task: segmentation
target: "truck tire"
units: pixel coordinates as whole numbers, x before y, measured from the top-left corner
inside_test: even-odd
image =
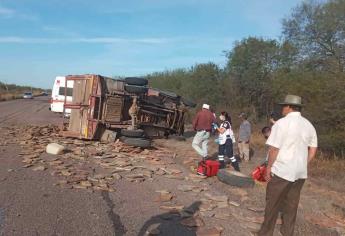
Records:
[[[170,97],[168,98],[177,99],[179,97],[176,93],[169,91],[164,90],[160,90],[159,92],[161,96]]]
[[[119,140],[124,143],[127,138],[128,137],[122,136],[118,138],[120,139]]]
[[[181,99],[183,104],[189,107],[195,108],[197,104],[192,101],[185,98],[183,98]]]
[[[178,141],[186,141],[186,138],[184,136],[176,135],[169,135],[168,138],[171,139]]]
[[[142,137],[144,135],[144,131],[141,129],[130,130],[126,129],[122,129],[121,132],[122,135],[128,137]]]
[[[148,80],[144,78],[132,77],[129,77],[125,78],[125,80],[126,84],[131,85],[142,86],[146,86],[148,84]]]
[[[236,171],[232,171],[224,169],[220,169],[222,170],[219,170],[217,176],[220,181],[226,184],[238,187],[253,187],[255,183],[253,179],[249,176],[248,176]]]
[[[126,138],[125,140],[124,138],[124,143],[128,145],[136,147],[147,148],[151,147],[151,141],[147,139],[139,138]]]
[[[146,93],[148,90],[148,88],[143,86],[129,85],[125,85],[125,89],[128,93],[139,94]]]

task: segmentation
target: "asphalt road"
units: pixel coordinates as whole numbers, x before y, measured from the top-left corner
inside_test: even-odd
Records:
[[[173,179],[161,178],[141,183],[130,183],[125,180],[116,181],[115,192],[91,192],[75,189],[65,189],[54,185],[57,177],[49,175],[49,171],[34,171],[22,167],[23,165],[20,155],[21,148],[16,142],[9,142],[5,145],[0,145],[0,236],[16,235],[21,236],[30,235],[80,235],[84,236],[93,235],[100,235],[104,236],[111,235],[122,236],[143,235],[148,227],[159,223],[161,235],[196,235],[195,231],[183,227],[176,221],[162,221],[165,216],[159,208],[160,203],[154,200],[157,196],[156,190],[163,189],[175,189],[180,182]],[[61,116],[48,110],[49,106],[48,97],[40,97],[30,100],[20,100],[0,102],[0,133],[3,127],[10,127],[22,125],[30,125],[61,124]],[[196,201],[193,197],[183,195],[179,196],[180,204],[187,206],[194,206]],[[242,233],[238,231],[236,235],[247,235]]]
[[[119,224],[111,218],[107,212],[111,212],[116,207],[107,196],[104,196],[99,193],[90,193],[83,191],[73,191],[54,186],[53,177],[46,172],[37,173],[28,169],[20,168],[22,165],[20,158],[16,155],[20,152],[20,148],[15,144],[10,144],[1,147],[0,162],[0,235],[94,235],[114,235],[114,224]],[[60,116],[49,111],[48,97],[39,97],[31,100],[18,100],[3,102],[0,103],[0,126],[20,124],[30,124],[41,125],[53,123],[57,124],[62,121]],[[120,221],[119,217],[115,220]]]
[[[8,101],[4,102],[0,102],[0,126],[6,124],[4,125],[11,124],[32,124],[36,125],[51,124],[60,124],[61,120],[60,116],[49,111],[49,97],[37,97],[33,99],[21,99]]]

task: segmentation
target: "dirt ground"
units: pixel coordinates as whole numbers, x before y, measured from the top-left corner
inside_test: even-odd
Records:
[[[344,182],[334,183],[332,178],[325,179],[325,176],[321,177],[318,174],[309,178],[306,182],[303,188],[298,212],[298,216],[295,231],[295,235],[345,235],[344,214]],[[236,213],[233,216],[238,219],[237,215],[245,215],[250,212],[250,216],[254,216],[262,219],[263,215],[263,209],[265,205],[265,185],[257,183],[254,188],[245,189],[247,196],[238,198],[236,195],[232,194],[232,190],[236,188],[230,186],[222,183],[216,180],[206,179],[211,182],[215,190],[223,193],[229,196],[229,199],[241,203],[240,207],[236,209]],[[264,161],[265,157],[264,145],[258,145],[257,139],[255,145],[252,145],[252,156],[250,162],[241,162],[241,172],[249,175],[255,167]],[[170,140],[158,140],[164,146],[168,146],[178,152],[179,156],[182,160],[187,156],[195,156],[197,158],[195,153],[190,148],[192,137],[183,142],[172,144]],[[210,141],[210,151],[214,157],[217,153],[217,146],[214,142]],[[344,173],[339,172],[337,180],[343,180]],[[252,214],[248,208],[258,208],[256,214]],[[318,168],[314,164],[311,168]],[[325,172],[330,170],[325,167]],[[264,144],[264,139],[260,140]],[[235,152],[237,148],[234,144]],[[313,169],[313,173],[318,172]],[[252,225],[254,229],[256,225]]]
[[[205,179],[195,175],[194,167],[199,159],[191,147],[192,133],[187,132],[185,141],[170,139],[154,140],[154,149],[144,150],[128,147],[120,142],[105,144],[58,137],[56,127],[61,121],[61,117],[48,111],[47,98],[36,98],[30,101],[19,100],[0,103],[0,235],[145,235],[148,231],[153,235],[248,235],[259,228],[262,221],[265,195],[265,185],[257,184],[252,188],[237,188],[222,183],[215,177]],[[307,180],[302,192],[296,227],[296,235],[345,235],[344,202],[342,188],[332,182],[332,178],[319,183],[320,173],[314,172],[315,176]],[[264,150],[258,137],[253,146],[253,156],[250,162],[241,164],[242,173],[248,174],[264,159]],[[60,155],[52,155],[45,153],[46,144],[56,142],[65,146],[66,152]],[[210,153],[216,154],[217,146],[211,139],[210,144]]]

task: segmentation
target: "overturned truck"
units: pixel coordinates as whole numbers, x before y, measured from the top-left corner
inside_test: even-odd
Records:
[[[127,143],[136,146],[141,146],[145,147],[149,145],[149,140],[142,137],[160,137],[172,134],[182,135],[184,131],[184,125],[187,108],[196,105],[191,102],[184,99],[174,93],[151,88],[148,87],[148,82],[145,78],[130,77],[122,79],[115,79],[97,75],[71,75],[66,77],[65,84],[69,81],[74,81],[72,102],[64,101],[64,109],[71,109],[70,119],[64,118],[64,129],[61,133],[65,136],[74,137],[91,140],[98,140],[110,131],[114,134],[119,133],[126,137]]]

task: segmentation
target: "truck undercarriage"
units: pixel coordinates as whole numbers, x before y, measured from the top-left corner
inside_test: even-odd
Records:
[[[147,87],[147,79],[131,77],[123,79],[114,79],[98,75],[71,75],[66,77],[66,81],[74,80],[73,95],[72,102],[64,101],[64,109],[71,109],[71,113],[69,119],[64,119],[64,131],[61,133],[66,136],[75,137],[83,139],[98,140],[106,130],[122,130],[120,129],[133,130],[142,129],[147,137],[157,137],[172,134],[182,135],[184,131],[184,125],[186,113],[188,107],[179,96],[173,93]]]

